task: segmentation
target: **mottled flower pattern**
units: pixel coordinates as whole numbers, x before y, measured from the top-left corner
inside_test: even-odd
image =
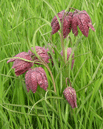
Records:
[[[45,47],[35,46],[35,48],[37,53],[40,57],[42,59],[47,63],[49,63],[49,60],[50,58],[48,54],[49,49],[45,49]],[[38,60],[38,59],[34,53],[29,50],[28,53],[29,55],[34,57],[34,61]],[[33,46],[32,49],[33,51]],[[38,62],[37,64],[39,64]]]
[[[74,89],[71,87],[67,87],[63,92],[64,95],[66,99],[72,108],[73,108],[77,107],[76,98],[76,93],[75,89]]]
[[[82,11],[76,10],[72,13],[73,12],[65,12],[65,10],[63,10],[57,14],[62,24],[62,20],[63,22],[63,36],[65,39],[70,32],[72,28],[72,31],[76,37],[78,35],[78,31],[77,26],[78,26],[84,36],[85,35],[87,37],[88,37],[89,29],[90,28],[94,31],[95,31],[94,27],[93,27],[91,19],[87,12],[84,10]],[[52,20],[51,24],[52,30],[52,34],[55,34],[60,28],[60,26],[56,16],[54,16],[54,18]]]
[[[48,85],[46,74],[43,68],[41,67],[37,67],[33,69],[29,69],[25,75],[25,81],[27,90],[29,93],[30,88],[34,94],[35,93],[37,89],[38,84],[42,89],[44,89],[46,92]]]
[[[32,67],[33,63],[31,62],[25,61],[21,59],[17,59],[13,58],[11,60],[10,58],[7,62],[7,63],[12,62],[14,62],[12,68],[16,70],[15,71],[16,76],[18,76],[24,73],[30,68]],[[14,56],[15,57],[23,58],[24,59],[32,61],[32,59],[29,54],[25,52],[22,52]]]
[[[78,34],[78,31],[77,26],[78,26],[84,36],[85,35],[87,37],[88,37],[89,29],[90,27],[94,32],[95,30],[92,24],[91,20],[89,16],[85,10],[81,11],[77,10],[76,11],[75,10],[73,14],[72,25],[72,30],[75,36],[79,35]]]
[[[58,16],[62,24],[62,20],[63,22],[63,36],[65,39],[70,32],[72,27],[72,12],[67,13],[69,12],[65,12],[65,10],[64,10],[60,12],[59,11]],[[51,24],[52,30],[52,34],[56,33],[60,28],[60,26],[56,16],[54,16],[54,18],[52,20]]]

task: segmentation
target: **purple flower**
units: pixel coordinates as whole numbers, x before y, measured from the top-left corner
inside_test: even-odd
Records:
[[[79,26],[80,31],[81,29],[82,34],[86,36],[87,38],[88,36],[89,30],[89,26],[94,32],[95,30],[92,24],[91,20],[89,16],[85,10],[81,11],[77,10],[76,11],[75,10],[73,14],[72,25],[72,30],[75,36],[79,35],[78,34],[78,31],[77,26]]]
[[[22,74],[28,70],[28,69],[32,67],[33,63],[29,62],[19,59],[10,59],[6,62],[8,63],[10,62],[14,62],[12,68],[15,68],[15,72],[16,76],[18,76]],[[29,54],[25,52],[22,52],[18,54],[13,57],[18,57],[28,60],[32,61],[32,59]]]
[[[37,53],[41,58],[42,59],[47,63],[49,63],[49,61],[48,61],[50,58],[47,52],[50,50],[46,49],[44,48],[46,47],[35,46],[36,51]],[[38,59],[34,53],[29,50],[28,53],[30,56],[34,56],[34,61],[38,60]],[[33,51],[33,46],[32,49]]]
[[[67,48],[67,60],[68,60],[70,55],[72,51],[72,49],[71,48]],[[74,63],[74,59],[72,59],[72,63],[71,70],[73,67]],[[63,55],[63,51],[62,50],[60,54],[61,54],[62,57]],[[73,52],[72,58],[74,58],[74,54]]]
[[[74,89],[71,87],[67,87],[63,92],[64,95],[66,99],[72,108],[73,108],[77,107],[76,98],[76,93],[75,89]]]
[[[59,11],[58,16],[62,24],[62,20],[63,22],[63,36],[65,39],[70,32],[72,27],[72,12],[68,12],[70,13],[66,12],[65,14],[65,10],[64,10],[60,12]],[[56,33],[60,28],[60,26],[56,16],[54,16],[54,18],[52,20],[51,24],[52,30],[52,34]]]
[[[34,94],[35,93],[37,89],[38,84],[42,89],[44,89],[46,92],[48,85],[46,74],[43,68],[41,67],[37,67],[33,69],[29,69],[25,75],[25,81],[27,90],[29,93],[30,88]]]

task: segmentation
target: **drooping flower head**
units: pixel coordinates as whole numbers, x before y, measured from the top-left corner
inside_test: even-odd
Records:
[[[73,108],[77,107],[76,98],[76,93],[75,89],[74,89],[71,87],[67,87],[63,92],[64,95],[66,99],[72,108]]]
[[[67,48],[67,60],[68,60],[71,54],[72,50],[71,48]],[[74,63],[74,59],[72,59],[72,63],[71,68],[72,70]],[[63,55],[63,51],[62,50],[60,54],[61,54],[62,57]],[[73,52],[72,58],[74,58],[74,54]]]
[[[65,10],[64,10],[60,12],[59,11],[58,16],[61,22],[61,24],[63,20],[63,36],[65,39],[70,32],[72,27],[72,12],[67,13],[69,12],[65,12]],[[60,28],[60,26],[56,16],[54,16],[54,18],[52,20],[51,24],[52,30],[52,34],[55,34]]]
[[[29,93],[29,90],[32,90],[33,93],[35,93],[37,89],[38,84],[42,89],[44,89],[46,92],[48,85],[46,74],[43,68],[41,67],[37,67],[33,69],[29,69],[25,75],[25,81],[27,90]]]
[[[81,11],[77,10],[76,11],[75,10],[73,14],[72,25],[72,30],[75,36],[79,35],[78,34],[78,31],[77,26],[78,26],[84,36],[85,35],[87,38],[88,36],[89,31],[89,27],[94,31],[95,31],[94,26],[93,28],[92,22],[89,16],[85,10]]]
[[[14,62],[12,68],[14,69],[15,67],[15,72],[16,76],[18,76],[22,74],[28,70],[28,69],[32,67],[33,63],[32,62],[28,62],[21,59],[9,59],[7,62],[7,63],[12,62]],[[29,54],[25,52],[22,52],[18,54],[13,57],[18,57],[28,60],[32,61],[32,59]]]
[[[49,61],[48,61],[50,57],[49,56],[47,52],[50,50],[46,49],[44,48],[46,47],[35,46],[36,51],[37,53],[40,57],[42,59],[47,63],[49,63]],[[34,56],[34,61],[38,60],[38,59],[34,53],[29,50],[28,53],[30,56]],[[33,46],[32,49],[33,51]]]
[[[62,20],[63,22],[63,36],[65,39],[70,32],[72,28],[72,31],[76,37],[78,35],[78,31],[77,26],[78,26],[84,36],[85,35],[87,37],[88,37],[89,29],[90,28],[94,31],[95,31],[94,27],[93,27],[91,19],[87,12],[85,10],[81,11],[80,10],[76,10],[72,13],[73,12],[65,12],[65,10],[62,11],[57,14],[62,24]],[[51,24],[52,30],[52,34],[55,34],[60,28],[60,26],[56,16],[54,16],[54,18],[52,20]]]

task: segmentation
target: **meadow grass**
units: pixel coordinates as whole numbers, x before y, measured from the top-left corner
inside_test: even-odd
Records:
[[[57,0],[20,0],[16,1],[10,0],[1,0],[0,3],[0,128],[5,129],[93,129],[103,129],[103,37],[103,1],[101,0],[86,0],[82,1],[64,0],[66,1],[61,0],[55,1]],[[62,60],[60,57],[60,53],[62,49],[59,34],[57,33],[52,36],[52,44],[55,51],[55,55],[51,52],[54,64],[52,67],[52,62],[48,64],[51,70],[55,81],[57,93],[54,92],[52,79],[47,69],[43,66],[42,66],[45,70],[48,80],[48,88],[47,92],[38,87],[37,91],[34,95],[30,90],[29,94],[26,89],[25,80],[25,74],[16,77],[14,70],[10,67],[12,67],[12,63],[7,64],[7,60],[17,54],[24,51],[27,52],[31,47],[40,46],[47,46],[47,44],[51,42],[50,38],[51,28],[50,24],[53,17],[59,12],[63,10],[68,10],[69,6],[81,10],[86,10],[90,16],[93,24],[96,31],[89,30],[89,36],[86,38],[80,31],[77,37],[73,36],[72,32],[68,35],[71,37],[72,45],[69,39],[64,39],[65,48],[72,47],[74,51],[75,55],[74,57],[75,61],[72,71],[71,67],[68,62],[68,72],[67,67],[63,66],[63,62],[61,60],[59,63],[58,59]],[[66,100],[63,95],[63,91],[66,87],[65,79],[66,77],[70,78],[72,85],[75,89],[77,93],[77,102],[78,108],[72,109]],[[33,66],[36,67],[36,65]]]

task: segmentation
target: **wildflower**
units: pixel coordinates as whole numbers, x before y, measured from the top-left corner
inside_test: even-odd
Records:
[[[82,34],[86,36],[87,38],[88,36],[89,31],[89,27],[94,31],[95,31],[94,26],[93,28],[92,22],[89,16],[85,10],[81,11],[77,10],[76,11],[75,10],[73,14],[72,25],[72,30],[75,36],[79,35],[78,34],[78,31],[77,26],[79,26],[80,31],[81,29]]]
[[[22,74],[28,70],[28,69],[32,67],[33,63],[29,62],[19,59],[18,59],[12,58],[14,59],[9,59],[7,62],[7,63],[12,62],[14,62],[12,68],[14,69],[15,67],[15,72],[16,76],[18,76]],[[18,57],[28,60],[32,61],[32,59],[29,54],[25,52],[22,52],[18,54],[13,57]]]
[[[43,68],[41,67],[37,67],[33,69],[29,69],[25,75],[25,81],[27,90],[29,93],[30,88],[34,94],[35,93],[37,89],[38,84],[42,89],[44,89],[46,92],[48,85],[46,74]]]
[[[59,11],[58,16],[62,24],[62,20],[63,22],[63,36],[65,39],[70,32],[72,27],[72,25],[71,27],[72,23],[72,12],[67,13],[69,12],[65,12],[65,10],[64,10],[60,12]],[[51,24],[52,30],[52,34],[56,33],[60,28],[60,26],[56,16],[54,16],[54,18],[52,20]]]
[[[73,108],[77,107],[76,98],[76,93],[75,89],[74,89],[71,87],[67,87],[63,92],[64,95],[66,99],[72,108]]]
[[[72,49],[71,48],[67,48],[67,60],[68,60],[72,51]],[[71,68],[72,70],[74,63],[74,59],[72,59],[72,63]],[[63,55],[63,51],[62,50],[60,54],[61,54],[62,57]],[[72,58],[74,58],[74,54],[73,52]]]
[[[35,46],[36,51],[37,53],[40,57],[42,59],[47,63],[49,63],[49,61],[48,61],[50,57],[49,56],[47,52],[50,50],[46,49],[44,48],[46,47]],[[34,57],[34,61],[38,60],[38,59],[34,53],[29,50],[28,53],[29,55]],[[33,51],[33,46],[32,49]]]

